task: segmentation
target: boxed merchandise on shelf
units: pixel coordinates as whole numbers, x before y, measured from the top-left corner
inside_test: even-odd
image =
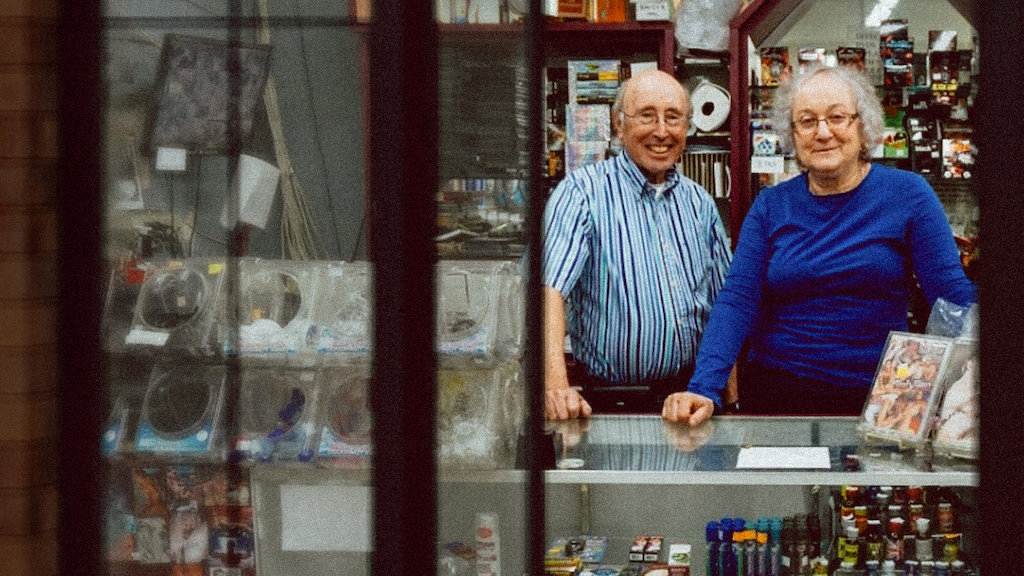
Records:
[[[437,463],[441,470],[502,470],[514,467],[519,438],[523,425],[525,394],[521,365],[514,361],[487,368],[442,368],[437,375],[438,394],[436,408]],[[369,469],[375,443],[389,440],[374,437],[370,407],[369,366],[348,365],[323,368],[318,375],[323,399],[319,419],[319,441],[316,462],[321,468]]]
[[[224,259],[188,258],[154,262],[145,270],[145,277],[138,293],[130,329],[123,340],[128,350],[160,354],[170,354],[203,357],[213,357],[219,354],[217,326],[223,311],[222,286],[227,269]]]
[[[241,258],[238,263],[239,277],[237,334],[226,320],[219,325],[224,356],[239,356],[248,361],[256,361],[310,365],[314,362],[313,353],[307,342],[312,327],[311,318],[317,291],[317,282],[322,264],[317,262],[250,258]]]
[[[239,376],[241,380],[236,409],[238,416],[238,431],[232,440],[230,457],[241,461],[262,462],[310,462],[314,456],[317,433],[317,422],[319,389],[312,370],[291,370],[278,367],[247,367],[242,369]]]

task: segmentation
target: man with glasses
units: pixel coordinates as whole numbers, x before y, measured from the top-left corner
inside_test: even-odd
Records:
[[[545,416],[552,421],[589,416],[592,411],[660,412],[666,395],[686,388],[700,337],[732,257],[714,199],[703,189],[674,168],[684,150],[691,111],[688,92],[672,75],[650,69],[623,82],[611,111],[612,125],[623,146],[620,155],[574,170],[556,187],[548,201],[544,217],[545,375]],[[574,362],[567,366],[563,345],[568,331]]]
[[[803,171],[800,175],[759,193],[743,223],[731,269],[700,346],[695,372],[687,389],[668,397],[662,414],[667,420],[698,425],[710,416],[745,341],[749,346],[749,354],[739,364],[739,408],[743,414],[860,415],[889,332],[908,330],[907,313],[912,284],[918,281],[930,305],[939,297],[966,307],[977,300],[976,288],[966,277],[942,204],[923,176],[871,162],[873,150],[882,142],[883,112],[874,88],[863,74],[850,68],[819,67],[801,73],[775,91],[773,121],[783,152],[793,152]]]

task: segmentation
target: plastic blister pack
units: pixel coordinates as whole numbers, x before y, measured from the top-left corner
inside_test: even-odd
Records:
[[[143,403],[134,445],[135,452],[157,453],[168,456],[181,455],[193,459],[222,459],[225,444],[221,415],[224,400],[226,369],[220,365],[210,365],[186,362],[178,362],[173,364],[161,363],[153,367]]]
[[[978,318],[979,310],[977,304],[965,307],[950,302],[940,297],[933,304],[926,327],[926,332],[931,335],[955,338],[961,337],[977,339],[978,335]]]
[[[522,370],[518,362],[507,362],[495,367],[486,369],[441,369],[438,376],[437,433],[438,466],[443,469],[502,469],[514,467],[516,446],[523,419],[524,390]]]
[[[935,453],[969,459],[977,458],[979,446],[980,430],[978,340],[961,338],[956,340],[947,369],[941,404],[935,417],[934,428],[933,446]]]
[[[221,337],[225,355],[238,355],[246,359],[311,365],[315,358],[312,348],[308,343],[311,326],[311,312],[315,299],[318,271],[322,263],[246,258],[239,261],[239,324],[236,342],[223,323]]]
[[[113,264],[107,288],[101,325],[102,340],[106,351],[111,352],[123,352],[126,347],[126,337],[131,329],[139,295],[145,276],[145,270],[131,262],[118,261]]]
[[[518,354],[522,331],[519,326],[522,316],[516,289],[517,269],[513,263],[501,261],[442,261],[437,265],[435,282],[437,293],[436,336],[439,359],[442,365],[491,364]]]
[[[225,269],[223,260],[195,258],[152,263],[147,271],[136,301],[132,324],[124,340],[128,348],[200,356],[215,356],[219,351],[215,345],[216,327],[219,318],[221,290]]]
[[[141,355],[118,354],[110,356],[107,371],[109,409],[100,440],[100,452],[109,458],[118,459],[133,451],[141,413],[147,391],[156,361],[149,356]]]
[[[355,364],[334,366],[319,370],[317,377],[323,399],[318,423],[320,433],[317,452],[317,461],[321,466],[347,468],[369,468],[372,454],[372,418],[369,395],[370,366],[364,362]]]
[[[857,429],[866,439],[891,441],[908,446],[915,446],[927,441],[931,420],[937,409],[948,362],[953,348],[953,340],[946,338],[901,332],[890,332]]]
[[[370,262],[361,261],[349,263],[332,262],[321,267],[318,274],[319,297],[313,307],[312,326],[309,332],[320,364],[337,365],[364,358],[370,354],[372,345],[373,291],[373,271]]]
[[[728,49],[730,19],[739,11],[743,4],[742,0],[683,0],[677,9],[675,19],[680,25],[676,27],[675,34],[681,54],[691,48],[696,49],[716,51],[724,51]]]
[[[101,453],[109,457],[126,450],[127,439],[130,435],[130,411],[127,399],[123,397],[117,397],[112,405],[101,436]]]
[[[307,462],[311,460],[316,450],[316,439],[318,390],[312,370],[292,370],[268,367],[251,367],[242,369],[239,397],[237,403],[239,432],[232,445],[232,458],[263,462],[280,461]]]

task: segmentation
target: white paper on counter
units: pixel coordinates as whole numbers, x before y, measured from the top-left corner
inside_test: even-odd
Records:
[[[736,469],[830,469],[830,461],[828,448],[823,446],[815,447],[774,447],[757,446],[753,447],[741,447],[738,457]]]

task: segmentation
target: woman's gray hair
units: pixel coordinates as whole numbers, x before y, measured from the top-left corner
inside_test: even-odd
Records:
[[[816,76],[824,74],[833,77],[847,87],[854,98],[858,116],[862,143],[859,159],[870,162],[875,148],[882,142],[884,125],[882,108],[876,90],[865,74],[855,69],[843,66],[829,67],[822,65],[816,65],[795,75],[776,90],[774,96],[774,105],[771,118],[773,126],[779,137],[779,143],[782,153],[789,154],[794,151],[792,104],[794,96],[800,91],[808,80]]]

